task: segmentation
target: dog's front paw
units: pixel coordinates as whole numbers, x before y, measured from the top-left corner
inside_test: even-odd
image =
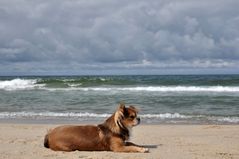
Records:
[[[147,148],[141,147],[140,150],[140,152],[144,153],[148,153],[149,151],[149,149]]]

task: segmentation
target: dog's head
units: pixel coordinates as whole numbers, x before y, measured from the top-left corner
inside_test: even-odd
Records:
[[[137,117],[138,109],[137,110],[134,106],[130,106],[126,107],[123,103],[121,103],[115,113],[104,122],[103,124],[99,125],[103,131],[103,129],[107,130],[107,129],[111,131],[113,133],[118,135],[124,140],[128,140],[129,138],[131,128],[139,124],[140,123],[140,119],[141,118]]]
[[[117,110],[115,114],[114,120],[115,120],[116,125],[123,129],[129,129],[133,127],[134,126],[138,125],[140,123],[140,119],[141,118],[137,117],[138,109],[137,109],[133,106],[125,107],[125,105],[124,104],[120,104],[120,105]]]

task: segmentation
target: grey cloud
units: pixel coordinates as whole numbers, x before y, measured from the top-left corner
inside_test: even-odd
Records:
[[[238,28],[239,24],[239,13],[238,9],[239,3],[237,0],[208,0],[197,1],[185,0],[181,1],[173,0],[172,1],[158,0],[147,1],[139,0],[128,1],[92,0],[67,1],[59,0],[46,1],[40,0],[35,1],[11,0],[13,1],[2,0],[0,3],[0,67],[1,65],[0,73],[7,70],[12,71],[17,70],[16,68],[21,67],[20,72],[26,72],[31,69],[42,71],[59,71],[59,69],[67,71],[81,69],[87,70],[108,69],[140,69],[144,68],[152,69],[163,68],[234,68],[239,67],[238,63],[239,57],[239,32]]]

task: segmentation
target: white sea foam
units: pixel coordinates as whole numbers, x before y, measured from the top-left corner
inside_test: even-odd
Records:
[[[111,115],[109,114],[104,114],[88,113],[89,112],[81,113],[77,113],[69,112],[65,113],[51,112],[38,112],[40,113],[34,112],[1,112],[0,114],[0,118],[23,118],[40,117],[84,117],[99,118],[103,118],[108,117]]]
[[[2,81],[0,81],[0,89],[7,90],[21,90],[28,89],[39,88],[45,85],[37,85],[37,80],[35,79],[21,79],[17,78],[17,79]]]
[[[78,87],[82,85],[81,83],[77,84],[75,84],[67,83],[68,86],[74,88],[74,87]]]
[[[160,86],[152,87],[154,86],[135,87],[74,87],[71,86],[70,88],[47,88],[45,87],[40,89],[43,89],[51,91],[69,91],[73,90],[78,91],[91,91],[112,92],[126,91],[133,92],[239,92],[239,87],[220,86]],[[76,85],[79,86],[81,85]]]
[[[103,82],[107,80],[104,78],[100,78],[100,81],[104,81]]]
[[[239,117],[223,117],[216,120],[220,121],[218,122],[222,122],[235,123],[239,123]]]
[[[81,118],[85,117],[94,118],[105,118],[110,116],[112,114],[100,114],[84,112],[82,114],[81,112],[79,113],[68,112],[64,113],[54,112],[17,112],[1,112],[0,114],[0,118],[19,118],[24,117],[22,118],[35,117],[77,117]],[[177,119],[175,118],[182,119],[186,119],[191,117],[189,116],[182,115],[178,113],[166,113],[164,114],[146,114],[140,115],[141,118],[145,118],[149,119],[153,118],[162,119]]]
[[[145,118],[153,118],[168,119],[173,119],[177,118],[180,119],[178,118],[185,119],[189,118],[192,116],[188,116],[182,115],[178,113],[172,113],[174,114],[170,113],[167,113],[163,114],[148,114],[140,115],[140,117]]]
[[[41,89],[51,91],[70,91],[74,90],[79,91],[98,91],[107,92],[105,91],[111,92],[109,91],[117,92],[121,91],[140,92],[239,92],[239,86],[145,86],[125,87],[108,86],[104,87],[81,87],[82,84],[80,83],[77,84],[67,83],[69,87],[67,88],[57,88],[59,87],[54,88],[50,88],[45,84],[37,84],[38,79],[24,79],[16,78],[16,79],[0,81],[0,90],[18,90]],[[102,79],[100,80],[104,80],[106,79]]]
[[[108,113],[101,114],[85,112],[73,113],[75,112],[66,112],[62,113],[58,112],[0,112],[0,119],[22,119],[20,118],[35,119],[37,118],[44,119],[48,117],[51,118],[77,118],[82,119],[93,118],[97,119],[98,118],[107,118],[111,116],[111,114],[106,114]],[[235,124],[239,123],[239,117],[224,117],[199,115],[185,115],[177,113],[165,113],[161,114],[143,114],[139,115],[141,118],[150,121],[159,122],[163,120],[168,120],[168,121],[172,120],[177,123],[177,121],[184,120],[190,122],[191,120],[191,122],[195,120],[199,122],[200,124],[200,121],[203,122],[224,123],[230,123]]]
[[[154,87],[144,87],[126,88],[120,88],[118,89],[129,91],[141,91],[162,92],[239,92],[239,87],[235,87],[221,86],[158,86]]]

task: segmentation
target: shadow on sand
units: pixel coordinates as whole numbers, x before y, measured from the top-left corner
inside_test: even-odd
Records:
[[[142,145],[143,147],[153,149],[151,148],[155,149],[159,146],[162,146],[162,144],[158,145]]]

